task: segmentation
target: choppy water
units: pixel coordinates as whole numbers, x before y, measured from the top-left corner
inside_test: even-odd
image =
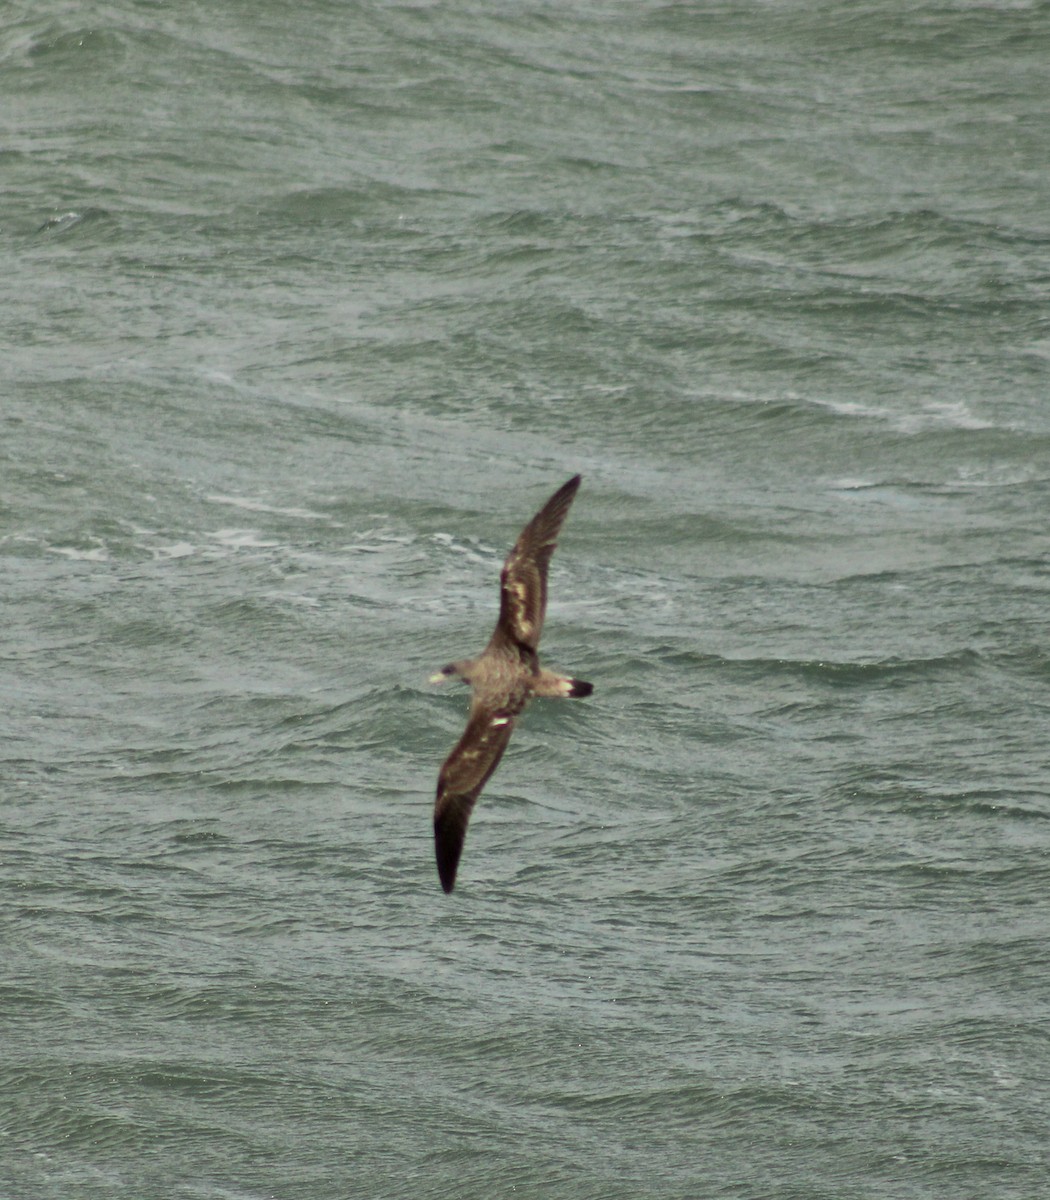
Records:
[[[1050,8],[1045,4],[157,4],[9,3],[0,35],[0,372],[0,777],[1,781],[0,1192],[5,1200],[168,1197],[1035,1197],[1045,1194],[1050,1113],[1050,653],[1048,649]],[[545,658],[596,683],[591,701],[530,709],[474,817],[455,895],[443,897],[433,867],[429,815],[437,767],[464,724],[466,696],[427,688],[425,675],[488,637],[501,559],[526,517],[575,470],[586,476],[555,558]]]

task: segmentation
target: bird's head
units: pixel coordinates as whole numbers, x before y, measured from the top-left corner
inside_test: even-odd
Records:
[[[441,670],[430,677],[428,682],[435,683],[442,683],[452,679],[458,679],[470,683],[470,670],[473,664],[473,660],[463,660],[446,665]]]

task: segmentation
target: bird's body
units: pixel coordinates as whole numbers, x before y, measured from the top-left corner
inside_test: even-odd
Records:
[[[440,769],[434,813],[435,849],[440,880],[446,893],[452,891],[470,814],[481,790],[498,765],[512,733],[516,719],[532,697],[581,697],[591,694],[593,685],[540,668],[537,650],[546,609],[548,569],[558,533],[582,479],[578,474],[561,487],[524,528],[502,568],[500,615],[490,641],[478,658],[452,663],[432,678],[436,680],[458,677],[472,686],[473,696],[465,732]]]

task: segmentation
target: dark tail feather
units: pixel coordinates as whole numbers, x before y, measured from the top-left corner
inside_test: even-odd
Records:
[[[580,698],[590,696],[594,690],[592,683],[576,679],[570,680],[571,686],[568,695],[573,698]]]

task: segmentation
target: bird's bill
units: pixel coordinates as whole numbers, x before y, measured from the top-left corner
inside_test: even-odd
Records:
[[[428,683],[435,684],[447,682],[449,676],[443,672],[440,671],[428,677]]]

